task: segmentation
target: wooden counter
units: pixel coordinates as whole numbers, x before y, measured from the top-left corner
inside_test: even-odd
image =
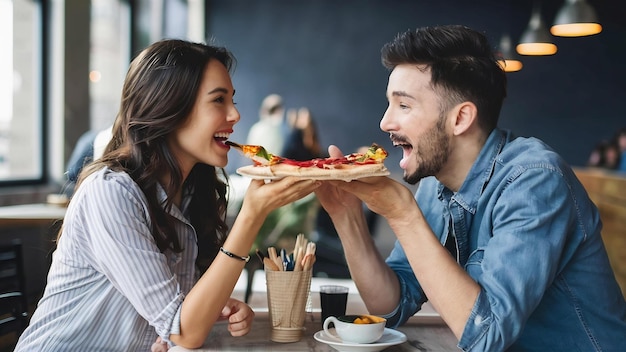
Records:
[[[598,169],[590,169],[578,168],[574,170],[577,176],[587,191],[591,199],[598,207],[603,225],[602,235],[613,270],[624,295],[626,298],[626,174],[622,174]]]
[[[63,219],[66,211],[66,207],[59,205],[44,203],[38,203],[34,204],[25,204],[0,207],[0,227],[15,226],[30,226],[51,225]]]
[[[315,340],[314,334],[322,329],[319,313],[310,313],[306,320],[304,333],[300,341],[291,343],[279,343],[270,341],[271,330],[268,313],[262,312],[256,314],[250,333],[241,337],[232,337],[228,331],[225,323],[221,322],[216,324],[202,348],[191,350],[176,346],[168,351],[173,352],[181,352],[238,351],[290,351],[337,352],[334,348],[329,345]],[[415,316],[398,329],[408,337],[406,342],[386,348],[384,352],[459,351],[457,339],[446,325],[420,321],[420,317]]]

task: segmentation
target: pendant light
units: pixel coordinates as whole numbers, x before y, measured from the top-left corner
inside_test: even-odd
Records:
[[[557,46],[552,42],[552,38],[545,25],[541,17],[540,6],[536,3],[535,3],[527,29],[523,32],[519,43],[516,47],[517,52],[522,55],[554,55],[557,51]]]
[[[514,72],[522,70],[523,65],[516,54],[512,49],[512,42],[510,37],[508,34],[504,34],[501,38],[497,52],[498,58],[498,63],[505,72]]]
[[[593,7],[584,0],[566,0],[565,3],[558,12],[555,18],[554,24],[549,31],[555,36],[570,37],[575,37],[593,35],[602,32],[602,27],[599,23],[597,15]]]

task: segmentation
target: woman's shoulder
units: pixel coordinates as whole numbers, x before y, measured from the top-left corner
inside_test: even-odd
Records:
[[[107,185],[109,184],[123,186],[137,185],[128,173],[124,171],[116,171],[106,166],[94,172],[87,177],[85,179],[81,185]]]
[[[103,168],[93,173],[84,179],[73,198],[81,197],[85,194],[97,195],[97,198],[103,200],[113,198],[121,198],[117,201],[122,201],[125,199],[145,199],[142,190],[129,174],[123,171],[117,171],[104,166]]]

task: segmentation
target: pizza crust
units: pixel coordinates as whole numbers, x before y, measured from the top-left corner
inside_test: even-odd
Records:
[[[286,164],[278,164],[267,166],[260,166],[250,165],[238,168],[236,172],[241,175],[256,179],[278,179],[289,176],[301,177],[302,178],[320,180],[338,180],[349,181],[365,177],[382,176],[386,176],[390,174],[387,168],[380,162],[375,164],[348,165],[344,164],[332,165],[332,168],[304,167]]]

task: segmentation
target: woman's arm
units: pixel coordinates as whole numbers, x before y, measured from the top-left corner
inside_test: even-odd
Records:
[[[220,252],[207,270],[186,297],[181,308],[180,319],[180,334],[170,336],[170,341],[187,348],[196,348],[202,345],[226,304],[246,262]],[[267,183],[261,180],[252,180],[243,202],[242,207],[224,244],[224,249],[238,256],[245,256],[249,253],[256,236],[267,215],[273,210],[303,197],[313,191],[321,183],[311,180],[301,180],[291,177]],[[247,316],[239,318],[245,323]]]

